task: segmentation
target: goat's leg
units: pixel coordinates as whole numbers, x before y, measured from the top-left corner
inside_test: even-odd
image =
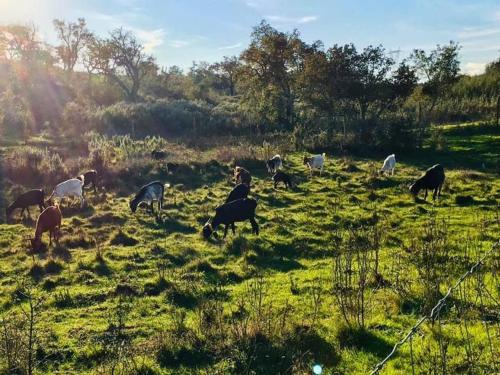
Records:
[[[49,233],[49,248],[52,244],[52,240],[53,230],[50,230]]]
[[[235,224],[234,221],[231,225],[231,230],[232,228],[233,237],[235,234]]]
[[[39,205],[40,212],[42,212],[45,207],[43,204],[44,203],[40,204]]]
[[[253,217],[249,219],[251,223],[253,232],[254,233],[257,235],[259,234],[259,227],[254,217]]]
[[[24,217],[24,213],[25,209],[24,206],[21,210],[20,215],[22,219]]]
[[[224,232],[224,237],[223,235],[224,240],[226,238],[229,226],[229,224],[226,224],[225,227]]]
[[[26,209],[28,213],[28,217],[31,218],[31,215],[29,210],[29,206],[27,206]]]
[[[428,194],[428,190],[426,188],[425,191],[424,200],[426,200]]]

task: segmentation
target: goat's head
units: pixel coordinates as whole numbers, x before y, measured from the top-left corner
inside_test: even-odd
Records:
[[[417,196],[420,190],[420,184],[418,180],[416,182],[411,185],[410,184],[409,190],[411,194],[415,197]]]
[[[135,199],[132,199],[129,203],[130,208],[133,213],[135,213],[137,209],[138,203],[139,203],[137,198],[133,198]]]
[[[42,242],[40,237],[36,237],[34,238],[30,238],[31,248],[33,252],[39,251],[42,244]]]
[[[211,220],[208,220],[203,227],[203,235],[205,239],[207,239],[212,235],[214,231],[211,224]]]

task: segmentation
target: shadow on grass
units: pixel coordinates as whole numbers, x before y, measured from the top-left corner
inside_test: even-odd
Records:
[[[392,350],[392,346],[384,339],[364,328],[352,328],[344,325],[337,333],[337,338],[341,348],[349,348],[354,349],[372,354],[380,358],[384,357]]]

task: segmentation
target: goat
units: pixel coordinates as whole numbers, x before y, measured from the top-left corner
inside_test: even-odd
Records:
[[[303,163],[305,165],[307,165],[310,171],[310,175],[312,176],[312,173],[313,169],[319,169],[320,171],[320,176],[321,176],[323,168],[326,155],[324,153],[322,154],[318,154],[310,157],[306,156],[304,156]]]
[[[249,187],[252,179],[251,175],[249,171],[242,167],[236,166],[234,170],[234,178],[235,176],[236,183],[242,183],[247,184]]]
[[[90,170],[77,177],[76,178],[83,182],[83,188],[92,184],[94,192],[95,193],[97,193],[97,179],[98,175],[96,170]]]
[[[246,184],[237,184],[232,190],[229,194],[225,202],[226,203],[236,200],[240,199],[247,198],[248,195],[250,191],[250,187]]]
[[[280,155],[277,154],[270,159],[266,161],[266,166],[268,170],[269,173],[275,173],[279,170],[278,169],[282,168],[282,160],[280,156]]]
[[[141,203],[145,203],[149,205],[152,214],[154,213],[153,204],[154,200],[158,202],[158,209],[161,213],[163,203],[164,189],[170,187],[169,183],[164,185],[161,181],[154,181],[146,185],[142,186],[140,190],[130,202],[129,204],[132,212],[135,213],[137,208]]]
[[[243,198],[245,199],[240,199],[226,203],[216,208],[216,212],[215,216],[207,221],[203,228],[203,236],[207,239],[211,236],[219,225],[224,224],[225,226],[223,239],[227,236],[229,226],[231,226],[233,234],[235,234],[235,222],[241,222],[249,220],[252,226],[253,233],[259,235],[259,227],[255,219],[255,210],[258,202],[252,198]]]
[[[417,195],[421,189],[425,189],[424,201],[427,197],[428,189],[433,189],[433,200],[440,196],[442,186],[445,180],[445,175],[444,168],[440,164],[436,164],[430,168],[425,171],[425,173],[410,186],[410,191],[416,199]]]
[[[83,195],[83,188],[85,181],[77,178],[73,178],[60,183],[55,187],[51,195],[48,200],[49,204],[52,205],[53,198],[57,198],[61,199],[65,197],[79,197],[81,204],[82,208],[85,202]],[[79,177],[83,178],[82,176]]]
[[[392,176],[393,174],[394,176],[394,171],[396,163],[395,154],[391,154],[385,159],[382,167],[379,171],[379,173],[390,172]]]
[[[165,159],[167,155],[167,152],[162,150],[154,150],[151,152],[151,156],[153,159],[160,160]]]
[[[9,217],[15,209],[20,208],[21,210],[21,216],[23,216],[25,209],[28,211],[28,215],[30,216],[29,206],[38,205],[41,213],[45,209],[44,198],[44,191],[41,189],[34,189],[36,190],[31,190],[24,193],[17,197],[17,199],[10,205],[6,209],[6,216]]]
[[[35,234],[34,238],[30,240],[31,242],[33,252],[34,251],[38,251],[42,243],[42,236],[44,232],[49,231],[49,246],[53,245],[52,244],[52,237],[58,243],[60,236],[60,230],[62,218],[61,212],[58,206],[50,206],[44,209],[37,219]]]
[[[272,179],[274,183],[274,188],[276,189],[279,182],[283,182],[285,186],[285,188],[292,188],[292,181],[291,176],[281,171],[279,171],[273,175]]]

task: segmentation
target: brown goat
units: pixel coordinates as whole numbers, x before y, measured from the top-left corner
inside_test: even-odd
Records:
[[[35,233],[35,237],[31,239],[31,243],[33,251],[38,251],[42,243],[42,236],[44,232],[49,231],[49,247],[52,243],[52,236],[57,244],[60,236],[60,228],[61,224],[62,216],[61,212],[58,206],[50,206],[45,209],[39,216],[37,220],[36,228]]]
[[[251,180],[252,179],[251,175],[249,171],[242,167],[236,166],[234,170],[234,176],[237,184],[242,183],[247,185],[250,186]]]

